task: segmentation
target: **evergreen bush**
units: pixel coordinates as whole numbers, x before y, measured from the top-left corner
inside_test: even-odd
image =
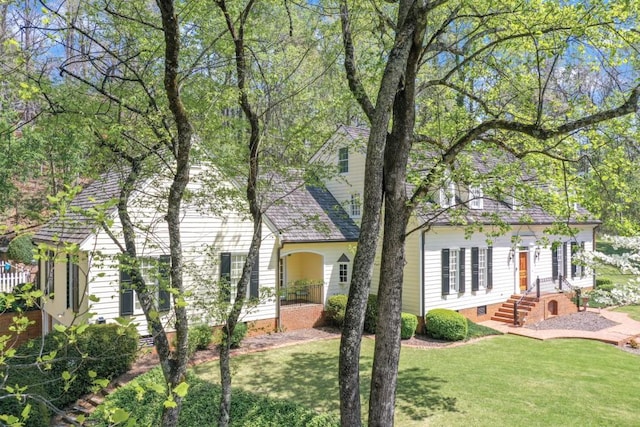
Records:
[[[327,302],[326,310],[326,314],[329,320],[335,325],[341,327],[343,324],[346,310],[347,300],[347,295],[341,294],[330,296]]]
[[[237,323],[234,329],[231,339],[230,348],[234,349],[239,348],[241,343],[244,339],[248,331],[247,323]],[[213,335],[213,342],[217,345],[221,345],[223,341],[224,333],[225,335],[224,328],[219,328]]]
[[[34,257],[33,251],[34,247],[32,241],[32,234],[27,233],[14,238],[9,244],[7,250],[7,255],[8,259],[25,264],[29,264],[33,261]]]
[[[367,301],[366,312],[365,310],[364,330],[369,333],[375,334],[376,330],[378,310],[377,309],[377,294],[370,294]]]
[[[452,341],[462,340],[466,338],[468,334],[468,328],[467,319],[459,313],[448,309],[433,309],[428,312],[425,317],[425,324],[427,335],[437,339]]]
[[[415,333],[416,329],[418,325],[418,321],[417,317],[413,314],[409,313],[404,313],[404,311],[401,315],[401,339],[409,339],[413,337]]]
[[[192,354],[196,351],[200,350],[204,350],[208,348],[209,344],[213,341],[213,334],[212,329],[209,325],[205,324],[200,324],[194,326],[189,329],[188,341],[189,353]]]

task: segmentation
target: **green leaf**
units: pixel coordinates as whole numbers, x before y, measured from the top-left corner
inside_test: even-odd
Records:
[[[117,423],[122,423],[128,420],[130,416],[129,412],[126,411],[122,409],[118,408],[113,413],[111,418],[114,423],[119,424]]]
[[[182,382],[172,390],[178,396],[182,398],[186,396],[187,393],[190,385],[185,382]]]

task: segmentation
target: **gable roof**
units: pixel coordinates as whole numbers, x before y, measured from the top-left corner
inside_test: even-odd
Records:
[[[281,199],[276,201],[267,209],[266,214],[281,236],[283,241],[292,243],[332,241],[358,241],[359,228],[329,191],[321,187],[309,185],[299,182],[297,186],[288,189],[287,194],[283,195]]]
[[[80,244],[96,230],[97,226],[94,221],[72,208],[86,210],[119,197],[121,185],[128,170],[118,170],[114,169],[102,175],[86,187],[71,201],[68,211],[62,220],[57,216],[48,221],[32,238],[36,241],[52,242],[57,240],[65,242]],[[115,207],[110,207],[109,212],[115,211]]]
[[[359,233],[359,229],[335,198],[326,190],[317,186],[305,185],[302,180],[296,178],[277,184],[278,191],[268,194],[270,206],[264,214],[285,242],[336,241],[357,241]],[[96,231],[97,227],[94,221],[76,210],[86,210],[119,197],[121,187],[128,169],[110,171],[102,175],[82,190],[72,201],[63,221],[57,216],[48,221],[34,236],[34,240],[46,242],[60,241],[80,244]],[[111,207],[108,212],[115,212],[116,207]]]

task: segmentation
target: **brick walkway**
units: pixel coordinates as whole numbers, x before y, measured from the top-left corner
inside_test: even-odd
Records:
[[[492,321],[481,322],[481,324],[492,328],[504,333],[513,334],[541,340],[564,338],[578,338],[596,340],[620,346],[625,345],[631,338],[640,337],[640,322],[633,320],[626,313],[616,312],[604,309],[596,309],[590,308],[587,310],[597,313],[606,318],[619,323],[617,325],[597,331],[565,330],[559,329],[536,330],[523,327],[519,327],[502,322]]]

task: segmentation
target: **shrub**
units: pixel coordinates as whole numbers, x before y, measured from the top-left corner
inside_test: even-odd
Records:
[[[345,314],[347,302],[347,295],[341,294],[330,296],[327,302],[326,312],[329,319],[333,323],[337,326],[341,327],[343,325],[344,321]]]
[[[137,332],[134,326],[125,327],[114,324],[103,325],[89,325],[85,331],[70,338],[63,332],[55,331],[40,339],[36,339],[26,343],[17,350],[17,357],[9,362],[14,364],[8,368],[9,384],[18,384],[22,386],[28,386],[30,390],[37,390],[37,394],[45,397],[61,408],[74,402],[83,395],[91,391],[95,380],[110,380],[128,370],[137,356],[138,340]],[[49,364],[38,361],[39,356],[50,354],[55,351],[55,356]],[[63,375],[66,371],[71,375],[69,381],[63,380]],[[40,369],[34,368],[35,363],[40,364]],[[29,371],[26,375],[22,372],[25,368]],[[39,375],[32,375],[35,370]]]
[[[603,278],[599,279],[596,279],[596,289],[609,292],[613,290],[614,286],[613,281],[610,279]]]
[[[189,330],[188,341],[189,353],[191,354],[198,350],[206,350],[213,339],[213,334],[212,330],[210,326],[206,324],[201,324],[193,326]]]
[[[304,427],[339,427],[339,419],[333,414],[320,414],[293,402],[270,398],[234,389],[231,405],[231,426],[249,426],[256,427],[279,426]],[[110,413],[119,408],[131,413],[131,425],[160,425],[161,410],[166,394],[156,386],[165,382],[158,368],[140,376],[108,396],[103,404],[95,410],[89,419],[97,426],[107,426],[112,425],[109,421]],[[218,384],[212,384],[188,373],[187,381],[190,386],[180,414],[179,425],[189,426],[212,425],[218,419],[219,409],[217,403],[220,397],[220,388]]]
[[[237,323],[234,329],[231,339],[230,348],[239,348],[241,343],[246,336],[248,328],[246,323]],[[223,339],[225,332],[224,328],[219,328],[213,335],[213,342],[217,345],[222,345]]]
[[[459,313],[452,310],[444,309],[433,309],[428,312],[425,317],[425,323],[427,335],[437,339],[452,341],[462,340],[466,338],[468,333],[468,328],[467,319]]]
[[[30,264],[34,258],[33,251],[32,234],[23,234],[11,240],[8,246],[7,251],[7,255],[8,259],[26,264]]]
[[[416,329],[418,325],[418,321],[417,317],[413,314],[409,313],[401,313],[401,339],[409,339],[413,337],[415,333]]]
[[[370,294],[367,301],[366,312],[365,310],[364,330],[369,333],[375,334],[376,330],[377,320],[377,294]]]

